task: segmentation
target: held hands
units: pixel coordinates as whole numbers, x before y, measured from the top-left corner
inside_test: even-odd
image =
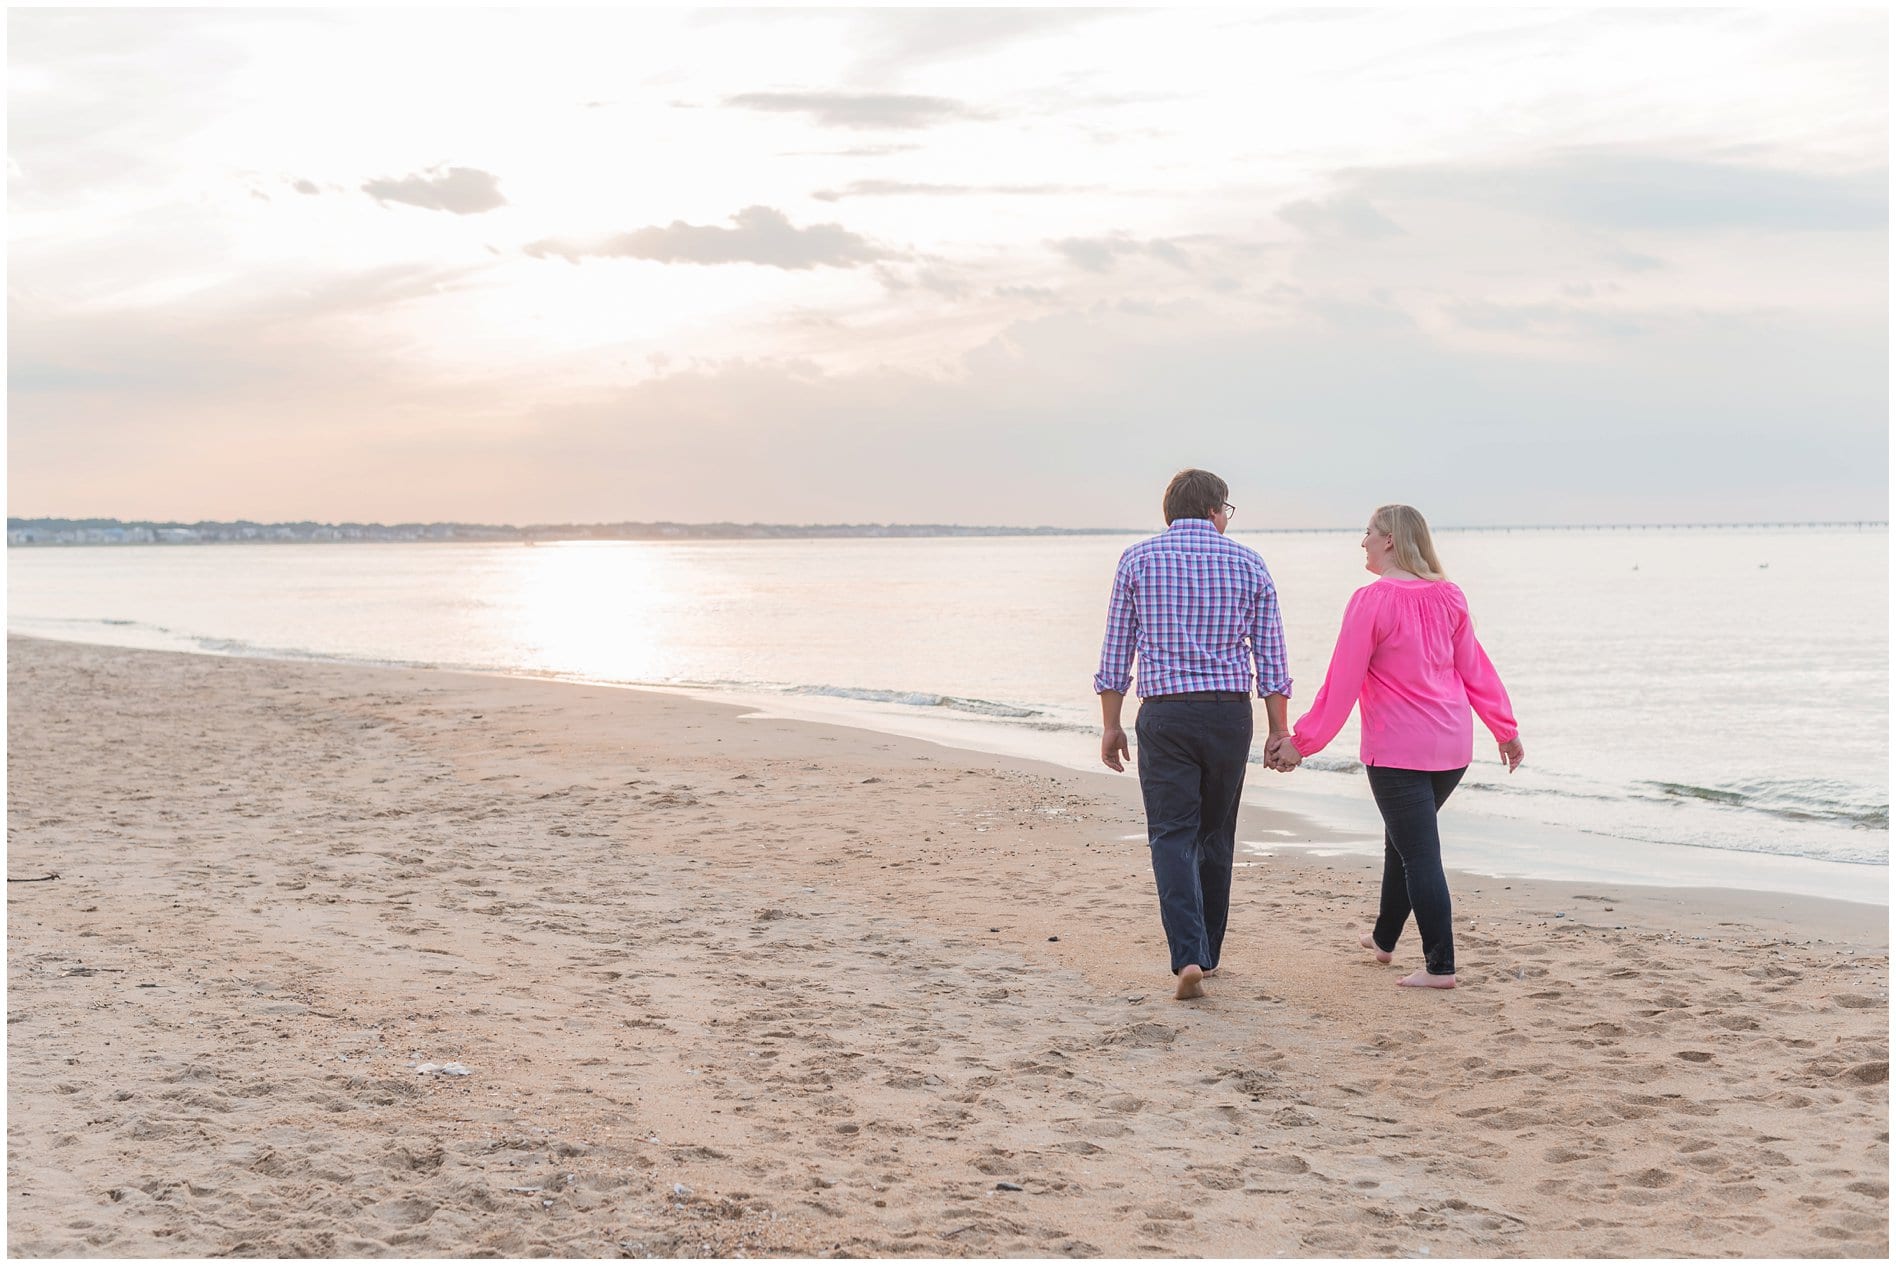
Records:
[[[1101,747],[1101,759],[1106,766],[1115,771],[1121,772],[1125,769],[1124,761],[1130,757],[1126,734],[1122,726],[1106,726],[1103,731]]]
[[[1291,740],[1291,734],[1273,734],[1267,743],[1263,760],[1265,765],[1279,773],[1287,773],[1297,768],[1303,758]]]
[[[1518,735],[1513,740],[1499,744],[1499,750],[1502,760],[1511,774],[1524,760],[1524,748]]]
[[[1299,766],[1303,758],[1293,743],[1289,734],[1277,734],[1270,737],[1267,743],[1263,759],[1266,766],[1279,773],[1291,772]],[[1498,746],[1501,758],[1510,774],[1524,762],[1524,748],[1519,736]]]

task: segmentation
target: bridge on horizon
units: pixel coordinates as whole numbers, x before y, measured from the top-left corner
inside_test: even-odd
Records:
[[[1713,530],[1747,530],[1888,529],[1888,520],[1839,520],[1835,521],[1753,521],[1744,522],[1576,524],[1568,523],[1493,525],[1437,525],[1431,529],[1435,532],[1579,532]],[[1361,527],[1289,528],[1244,528],[1236,529],[1241,532],[1269,532],[1352,533],[1361,531]]]

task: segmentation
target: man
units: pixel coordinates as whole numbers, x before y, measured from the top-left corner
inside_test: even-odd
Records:
[[[1179,1000],[1201,997],[1203,976],[1217,969],[1227,920],[1238,808],[1253,732],[1250,686],[1264,698],[1272,743],[1290,732],[1285,715],[1291,686],[1275,588],[1261,556],[1224,536],[1233,512],[1225,481],[1205,470],[1188,469],[1174,476],[1162,500],[1168,531],[1126,549],[1117,566],[1096,688],[1103,711],[1102,761],[1121,772],[1129,749],[1120,718],[1135,656],[1139,664],[1138,763],[1154,876]]]

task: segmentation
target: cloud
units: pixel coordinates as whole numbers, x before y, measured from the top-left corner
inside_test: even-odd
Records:
[[[582,258],[634,258],[669,263],[717,264],[750,263],[792,270],[826,267],[849,268],[899,256],[836,224],[818,224],[799,229],[781,211],[765,206],[751,206],[731,217],[735,228],[693,225],[680,221],[642,228],[586,246],[553,238],[528,245],[525,252],[537,258],[556,256],[575,263]]]
[[[1155,258],[1184,270],[1191,270],[1191,258],[1173,241],[1165,239],[1138,240],[1122,235],[1101,238],[1068,238],[1049,243],[1073,264],[1087,271],[1102,274],[1112,271],[1121,256],[1135,255]]]
[[[886,70],[891,65],[913,65],[971,56],[1031,38],[1065,33],[1075,26],[1114,15],[1114,9],[948,8],[910,8],[863,11],[859,17],[858,37],[864,64]]]
[[[245,320],[264,326],[272,323],[299,324],[339,318],[349,321],[380,315],[413,302],[465,288],[479,277],[483,270],[475,266],[404,263],[318,275],[302,284],[279,278],[250,286],[238,301],[250,304]]]
[[[1150,256],[1184,270],[1191,269],[1191,261],[1184,251],[1171,241],[1160,239],[1152,239],[1145,244],[1145,252]]]
[[[258,278],[242,303],[200,320],[187,311],[51,311],[14,297],[12,371],[40,389],[15,395],[9,440],[9,490],[16,512],[194,518],[451,519],[512,522],[701,519],[705,486],[759,521],[1022,522],[1133,527],[1155,512],[1164,478],[1184,464],[1210,464],[1236,486],[1270,490],[1256,525],[1342,525],[1414,480],[1417,436],[1458,459],[1429,474],[1426,509],[1440,522],[1874,516],[1887,501],[1887,349],[1881,325],[1785,308],[1722,322],[1654,319],[1641,339],[1593,341],[1582,358],[1534,359],[1494,340],[1440,342],[1360,291],[1355,309],[1321,321],[1300,310],[1255,320],[1213,301],[1169,303],[1157,315],[1108,302],[1013,323],[947,369],[827,371],[801,361],[638,357],[652,371],[622,385],[568,380],[565,361],[498,358],[492,373],[430,371],[389,328],[335,319],[366,295],[401,304],[442,280],[421,271],[380,270],[304,298],[291,278]],[[1782,443],[1785,416],[1804,418],[1797,445]],[[854,323],[840,337],[870,337]]]
[[[1059,301],[1059,293],[1051,288],[1038,286],[1017,284],[1008,284],[995,287],[993,293],[1000,298],[1019,299],[1037,303],[1049,303]]]
[[[821,126],[860,130],[894,129],[912,130],[975,115],[960,103],[948,98],[895,94],[803,93],[747,93],[725,99],[725,105],[765,112],[805,114]]]
[[[11,7],[6,15],[8,87],[7,148],[26,176],[9,190],[9,211],[70,208],[75,197],[94,197],[101,189],[146,186],[178,171],[175,146],[204,128],[213,127],[234,108],[221,86],[244,64],[244,51],[216,31],[213,15],[177,9],[88,9]]]
[[[919,143],[911,142],[856,146],[835,150],[800,150],[786,151],[784,157],[882,157],[903,153],[914,152],[924,147]]]
[[[368,360],[376,361],[381,379],[407,373],[384,343],[360,340],[360,328],[412,303],[471,284],[480,269],[397,263],[363,270],[297,276],[271,271],[194,295],[191,302],[152,310],[117,306],[96,311],[67,310],[14,298],[9,305],[10,335],[9,390],[17,393],[78,394],[109,392],[196,397],[226,391],[266,390],[322,377],[325,363],[340,354],[349,357],[350,374],[360,377]]]
[[[812,196],[818,200],[834,202],[848,198],[902,196],[957,196],[982,195],[1039,196],[1086,191],[1073,186],[1057,185],[954,185],[876,180],[854,181],[844,189],[815,191]]]
[[[1103,273],[1110,271],[1116,262],[1116,255],[1124,249],[1119,243],[1104,239],[1083,239],[1071,238],[1052,243],[1056,249],[1075,265],[1090,272]]]
[[[498,189],[498,177],[475,168],[448,167],[431,169],[430,174],[416,174],[396,179],[379,179],[366,182],[361,189],[382,203],[394,202],[461,215],[482,213],[508,204]]]
[[[1312,236],[1370,240],[1401,235],[1403,230],[1359,194],[1343,194],[1325,201],[1305,200],[1289,204],[1278,211],[1280,218]]]
[[[1322,297],[1304,300],[1302,307],[1325,320],[1329,328],[1347,334],[1413,331],[1417,327],[1414,319],[1400,307],[1390,302],[1386,296],[1379,295],[1367,300],[1348,297]]]
[[[1541,303],[1509,304],[1485,301],[1448,305],[1445,311],[1450,317],[1467,328],[1484,331],[1563,337],[1584,336],[1630,338],[1640,335],[1646,329],[1641,323],[1624,315],[1599,311],[1569,303]]]
[[[1509,164],[1444,164],[1401,168],[1355,169],[1341,174],[1356,195],[1393,201],[1444,201],[1481,204],[1601,229],[1695,232],[1729,229],[1780,231],[1886,231],[1888,219],[1887,172],[1882,170],[1836,175],[1647,152],[1578,149]]]
[[[897,293],[917,288],[937,294],[949,299],[961,299],[969,293],[970,288],[967,282],[938,268],[918,267],[907,277],[886,265],[876,265],[877,280],[890,292]]]
[[[1445,522],[1717,518],[1768,508],[1787,517],[1860,515],[1886,497],[1882,339],[1782,313],[1710,328],[1671,324],[1644,340],[1605,343],[1595,359],[1546,362],[1494,346],[1444,346],[1366,301],[1355,329],[1297,318],[1263,324],[1236,322],[1214,307],[1177,310],[1175,324],[1115,303],[1018,322],[966,356],[954,374],[906,372],[883,367],[845,375],[787,361],[710,362],[545,413],[508,464],[518,480],[508,493],[539,504],[597,504],[596,518],[689,518],[694,487],[716,486],[767,521],[1021,522],[1021,506],[1033,505],[1035,522],[1134,526],[1153,511],[1165,477],[1184,464],[1210,463],[1235,485],[1270,490],[1257,525],[1342,525],[1414,479],[1417,436],[1459,456],[1428,479],[1430,512]],[[1781,445],[1783,409],[1804,400],[1820,421],[1807,447]],[[991,454],[1004,449],[1011,459],[998,473]]]
[[[307,195],[316,195],[320,193],[319,187],[312,182],[305,179],[298,179],[292,183],[292,187],[295,191]]]
[[[1665,261],[1655,256],[1623,248],[1616,248],[1607,252],[1603,258],[1608,262],[1628,272],[1644,272],[1661,270],[1666,267]]]

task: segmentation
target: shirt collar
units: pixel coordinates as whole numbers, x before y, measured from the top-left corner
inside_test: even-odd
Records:
[[[1180,518],[1172,522],[1168,527],[1168,532],[1184,531],[1193,532],[1207,532],[1216,533],[1215,525],[1209,519],[1191,518]]]

